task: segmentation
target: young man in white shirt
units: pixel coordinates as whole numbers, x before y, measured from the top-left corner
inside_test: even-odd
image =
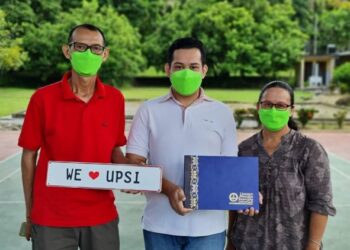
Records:
[[[200,41],[192,38],[182,38],[173,42],[168,51],[168,61],[165,65],[165,71],[171,82],[171,88],[167,95],[145,102],[139,109],[134,118],[129,135],[127,147],[127,157],[134,162],[163,166],[163,176],[162,193],[146,193],[147,202],[142,222],[146,250],[208,249],[213,250],[223,249],[225,244],[226,212],[213,210],[192,210],[184,207],[183,202],[186,198],[183,190],[184,176],[184,155],[212,155],[235,156],[237,152],[235,124],[232,111],[224,104],[207,97],[201,87],[201,83],[208,70],[205,52],[203,45]]]

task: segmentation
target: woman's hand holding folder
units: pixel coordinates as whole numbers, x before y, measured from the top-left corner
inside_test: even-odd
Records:
[[[252,216],[259,214],[259,210],[255,210],[255,209],[251,207],[251,208],[244,210],[239,210],[237,211],[240,215],[241,214]],[[261,193],[259,191],[259,204],[262,205],[263,203],[263,197]]]

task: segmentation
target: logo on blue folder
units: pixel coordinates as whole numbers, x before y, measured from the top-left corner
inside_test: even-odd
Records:
[[[229,194],[229,204],[232,205],[253,205],[253,193],[245,193],[241,192],[238,194],[233,192]]]

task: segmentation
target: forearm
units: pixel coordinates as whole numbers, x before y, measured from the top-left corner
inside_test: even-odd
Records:
[[[21,163],[22,177],[22,181],[24,194],[26,209],[26,215],[27,219],[29,219],[32,206],[32,198],[33,186],[35,170],[36,164],[37,152],[24,149],[22,155]]]
[[[126,157],[124,155],[121,149],[119,148],[121,147],[115,147],[112,152],[112,163],[123,164],[131,164],[132,162]]]
[[[178,186],[168,180],[163,177],[162,182],[162,193],[169,197],[169,195],[171,195],[174,191],[175,190],[179,188]]]
[[[328,219],[328,215],[322,215],[318,213],[312,211],[310,219],[309,233],[308,244],[308,248],[306,249],[320,249],[320,245],[324,234]]]

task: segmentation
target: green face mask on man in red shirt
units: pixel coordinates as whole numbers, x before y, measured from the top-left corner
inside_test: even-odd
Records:
[[[71,55],[71,63],[73,68],[75,72],[82,76],[92,76],[96,75],[102,64],[103,60],[102,55],[97,55],[91,52],[90,49],[85,50],[87,51],[82,52],[78,51],[74,51]]]

